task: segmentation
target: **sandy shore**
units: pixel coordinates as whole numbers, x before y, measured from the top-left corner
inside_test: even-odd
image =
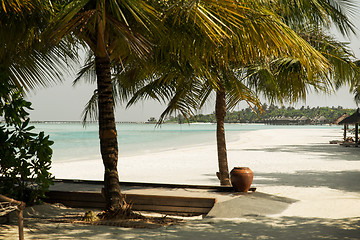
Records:
[[[262,130],[238,134],[238,140],[228,143],[228,156],[230,169],[236,166],[249,166],[255,174],[253,186],[257,187],[257,191],[296,200],[280,213],[248,216],[228,219],[210,218],[190,220],[185,224],[152,230],[127,229],[114,227],[65,224],[57,224],[41,221],[37,218],[28,216],[25,223],[26,239],[203,239],[290,239],[360,239],[360,187],[358,183],[360,178],[360,148],[347,148],[336,145],[329,144],[329,140],[341,140],[342,130],[335,129],[294,129]],[[202,144],[194,147],[157,152],[128,157],[121,157],[119,161],[120,178],[125,181],[203,184],[214,185],[218,184],[215,174],[217,167],[215,145]],[[103,168],[100,159],[92,161],[54,164],[53,171],[57,178],[101,179]],[[0,239],[17,239],[17,228],[12,225],[0,225]],[[74,211],[70,209],[43,205],[59,214]],[[38,216],[41,211],[47,212],[43,209],[32,216]]]

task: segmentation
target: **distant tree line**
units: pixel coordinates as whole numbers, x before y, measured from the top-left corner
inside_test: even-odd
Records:
[[[264,123],[266,118],[267,119],[274,117],[289,117],[293,118],[300,117],[304,116],[310,119],[322,116],[326,118],[330,122],[332,122],[345,113],[350,115],[357,110],[355,109],[346,109],[340,106],[336,107],[315,107],[311,108],[308,106],[306,107],[302,106],[301,108],[297,109],[293,107],[281,107],[273,105],[268,106],[265,103],[262,107],[263,109],[261,113],[258,108],[253,109],[249,107],[238,111],[229,112],[226,114],[225,123]],[[192,117],[188,119],[190,123],[200,122],[211,123],[216,123],[215,113],[210,114],[199,114]],[[172,122],[183,123],[187,121],[183,116],[179,115],[175,117],[173,116],[168,118],[167,122]]]

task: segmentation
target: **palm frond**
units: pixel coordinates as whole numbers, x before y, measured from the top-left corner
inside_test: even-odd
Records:
[[[91,17],[95,14],[95,11],[93,10],[82,12],[81,11],[91,0],[74,0],[69,3],[62,8],[60,12],[56,15],[52,21],[52,25],[51,26],[46,33],[50,40],[57,42],[61,40],[64,36],[68,34],[78,26],[82,26],[88,22]]]
[[[108,19],[111,23],[118,31],[123,37],[125,41],[129,46],[129,48],[133,51],[139,56],[143,58],[147,56],[149,53],[151,48],[151,44],[150,43],[146,38],[135,32],[126,24],[122,23],[115,18],[111,17],[112,16],[107,16]],[[115,43],[113,46],[116,47]]]
[[[359,105],[360,103],[360,88],[358,85],[357,87],[353,89],[354,99],[357,105]]]
[[[88,121],[94,121],[98,119],[98,93],[96,89],[90,99],[85,106],[85,107],[82,113],[82,120],[84,127]]]
[[[27,90],[34,89],[38,86],[44,86],[42,87],[50,86],[57,82],[62,81],[64,73],[70,73],[73,66],[77,64],[77,56],[76,49],[68,49],[66,41],[61,41],[59,44],[49,49],[40,49],[41,51],[34,50],[26,56],[15,56],[13,57],[11,66],[9,66],[9,80],[14,84]]]
[[[332,36],[327,35],[320,29],[312,27],[307,27],[302,29],[299,35],[305,39],[320,52],[327,58],[332,67],[332,71],[331,71],[326,75],[321,75],[320,77],[329,79],[326,81],[334,81],[335,87],[338,88],[344,84],[352,84],[353,81],[359,77],[360,69],[353,61],[355,57],[348,45],[348,43],[341,42],[337,40]]]
[[[83,80],[88,83],[94,84],[96,81],[95,62],[94,56],[92,52],[90,51],[89,50],[84,64],[80,69],[78,72],[76,77],[73,82],[73,86],[77,85],[81,80]]]
[[[56,45],[48,45],[44,38],[42,40],[42,35],[53,14],[54,8],[50,1],[33,1],[1,1],[0,13],[0,42],[4,45],[0,49],[0,63],[2,70],[6,72],[7,76],[6,80],[20,88],[28,91],[39,86],[47,86],[62,80],[62,73],[67,69],[71,70],[71,65],[77,64],[77,55],[75,47],[69,47],[70,38],[63,39]]]
[[[349,36],[350,33],[356,34],[355,33],[356,28],[349,18],[359,11],[358,5],[355,1],[349,0],[282,0],[270,1],[266,0],[262,2],[270,9],[272,9],[278,13],[282,17],[286,24],[293,28],[299,26],[306,27],[304,26],[315,25],[321,27],[330,28],[332,24],[336,26],[342,34]]]
[[[255,93],[255,92],[251,91],[251,89],[247,87],[241,79],[237,78],[235,72],[231,71],[227,71],[225,76],[224,77],[224,84],[226,91],[226,97],[227,101],[226,105],[228,111],[232,110],[239,102],[244,101],[248,103],[249,105],[252,104],[260,108],[261,104],[259,99]]]
[[[191,4],[191,0],[181,1],[182,5],[172,8],[172,12],[177,13],[177,19],[187,13],[189,17],[189,22],[194,21],[194,31],[203,32],[203,41],[208,41],[207,50],[202,54],[209,65],[214,61],[220,64],[229,60],[236,61],[240,64],[246,65],[254,61],[267,56],[278,56],[282,55],[293,56],[299,59],[303,66],[306,66],[309,72],[328,72],[330,68],[326,59],[280,20],[275,14],[265,9],[254,1],[235,1],[231,0],[219,1],[206,0]],[[210,19],[200,21],[198,17],[195,17],[198,9],[205,9],[208,11],[201,11]],[[194,5],[190,11],[181,6]],[[227,34],[222,34],[214,28],[221,28]],[[220,38],[215,38],[220,35]]]
[[[316,89],[320,89],[325,90],[326,84],[313,78],[314,76],[309,76],[297,59],[286,57],[288,58],[282,58],[276,59],[268,63],[256,64],[247,68],[241,75],[249,88],[254,90],[257,94],[261,94],[271,102],[281,102],[285,101],[290,102],[294,102],[306,97],[307,90],[311,85]]]

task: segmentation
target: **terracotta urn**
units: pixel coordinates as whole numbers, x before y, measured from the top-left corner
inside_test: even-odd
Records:
[[[249,191],[250,188],[253,180],[253,172],[247,167],[234,167],[231,171],[230,173],[231,181],[233,188],[238,192],[245,192]]]

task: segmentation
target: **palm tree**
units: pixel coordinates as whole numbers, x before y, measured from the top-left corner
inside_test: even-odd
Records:
[[[237,71],[237,75],[245,80],[245,85],[254,90],[258,96],[260,92],[264,95],[272,102],[276,100],[282,102],[286,101],[293,102],[306,98],[306,93],[309,86],[311,86],[316,90],[320,90],[327,91],[332,85],[332,80],[337,86],[339,82],[353,82],[354,78],[360,73],[359,68],[350,60],[353,56],[347,49],[345,45],[324,34],[321,28],[329,27],[332,23],[344,34],[354,33],[354,27],[345,14],[346,12],[351,13],[354,9],[355,5],[349,1],[305,1],[280,0],[276,1],[264,1],[267,8],[272,9],[277,12],[281,16],[285,23],[295,31],[312,46],[324,55],[330,62],[332,70],[325,74],[314,74],[305,69],[303,65],[292,56],[277,58],[269,58],[265,61],[252,64],[250,68],[245,66]],[[223,91],[217,91],[216,106],[224,104],[225,100],[221,96],[225,96],[225,90],[223,87]],[[224,109],[217,115],[218,126],[223,124],[225,117]],[[225,141],[220,138],[220,144],[225,145]],[[225,167],[223,173],[227,174]],[[221,180],[221,167],[220,169],[220,182]]]
[[[161,119],[175,110],[179,110],[186,116],[195,112],[189,108],[197,109],[205,103],[211,91],[216,91],[217,140],[218,148],[219,176],[221,185],[229,185],[229,173],[227,164],[224,122],[226,110],[234,106],[240,101],[244,100],[260,107],[256,93],[251,92],[250,87],[258,91],[259,89],[278,100],[283,99],[294,100],[305,96],[307,86],[311,85],[318,89],[326,89],[330,84],[328,72],[315,71],[307,65],[313,63],[314,58],[308,58],[307,62],[300,63],[294,55],[294,51],[284,53],[288,55],[279,59],[263,52],[258,42],[252,42],[258,49],[252,49],[246,52],[240,50],[242,41],[235,42],[225,46],[214,46],[210,44],[203,43],[208,52],[204,53],[199,51],[183,50],[183,55],[177,58],[186,59],[183,64],[176,59],[166,58],[161,54],[162,60],[158,60],[159,64],[150,71],[152,75],[148,77],[149,85],[138,91],[129,104],[143,98],[152,97],[162,101],[170,99],[168,107],[162,115]],[[297,14],[294,20],[293,15],[283,17],[294,28],[295,20],[306,22],[319,22],[318,25],[329,26],[328,15],[332,18],[343,32],[354,29],[348,19],[339,8],[326,1],[304,1],[275,1],[282,7],[274,9]],[[251,73],[251,68],[244,68],[249,64],[258,66],[260,61],[281,67],[283,74],[277,76],[285,77],[285,69],[290,69],[289,65],[298,69],[296,75],[301,80],[296,83],[291,80],[295,73],[284,78],[282,82],[277,81],[282,78],[273,79],[276,84],[255,84],[260,82],[265,83],[265,78],[259,78]],[[314,44],[319,38],[309,42],[315,46],[327,57],[338,73],[344,73],[341,77],[350,78],[353,74],[355,69],[347,59],[350,55],[342,48],[338,51],[324,51],[324,44]],[[182,42],[183,49],[192,44],[194,37],[186,36],[182,39],[179,34],[175,34],[177,42]],[[212,61],[201,62],[201,59],[194,59],[194,56],[203,56],[209,53],[214,56]],[[159,43],[160,52],[171,52],[171,47]],[[246,33],[233,31],[232,37],[244,37]],[[296,3],[300,4],[296,10],[289,6]],[[327,42],[327,47],[334,46],[331,42]],[[251,77],[245,81],[244,74]],[[200,99],[200,103],[189,95]],[[264,1],[269,9],[270,2]],[[199,84],[199,79],[202,79],[203,85]],[[230,50],[237,53],[232,56]],[[249,42],[245,41],[247,47],[249,48]],[[257,57],[263,53],[265,57]],[[186,45],[186,39],[191,39]],[[184,54],[190,52],[191,56]],[[203,69],[204,64],[208,69]],[[341,71],[345,68],[349,71]],[[305,37],[304,31],[301,36]],[[257,38],[252,36],[251,40]],[[179,32],[184,33],[180,28]],[[254,56],[248,53],[253,52]]]
[[[149,50],[149,44],[139,32],[144,32],[144,29],[150,28],[154,25],[148,24],[154,22],[155,13],[153,8],[143,1],[137,0],[129,1],[123,0],[119,1],[115,0],[80,0],[76,1],[70,1],[66,3],[54,19],[53,26],[49,28],[48,32],[52,41],[57,43],[67,36],[74,36],[82,43],[91,50],[95,58],[95,68],[97,80],[99,133],[101,153],[105,169],[104,178],[104,191],[106,202],[106,210],[124,215],[129,213],[127,206],[121,194],[117,167],[118,157],[117,130],[116,132],[114,109],[114,102],[112,90],[111,69],[112,62],[119,62],[133,54],[143,58]]]
[[[263,81],[268,82],[269,72],[259,71],[254,74],[251,68],[246,68],[244,65],[231,70],[236,72],[237,77],[243,80],[246,86],[255,91],[257,97],[260,92],[264,93],[270,100],[287,101],[293,102],[306,97],[306,90],[308,86],[312,86],[317,90],[326,90],[332,85],[331,80],[336,82],[353,80],[355,76],[359,74],[359,70],[350,59],[352,56],[345,46],[319,31],[319,27],[330,27],[330,18],[343,34],[347,34],[354,31],[354,27],[345,14],[346,11],[351,12],[355,5],[348,1],[304,1],[280,0],[278,1],[264,1],[267,8],[272,9],[280,14],[285,23],[298,33],[302,38],[308,41],[311,45],[325,56],[329,61],[333,70],[326,74],[309,72],[294,56],[290,56],[278,58],[270,57],[261,62],[258,61],[252,64],[257,70],[262,63],[270,63],[270,69],[277,74],[275,78],[273,74],[272,84],[263,85]],[[226,185],[229,177],[227,163],[224,124],[226,112],[226,105],[230,108],[243,99],[231,93],[236,85],[233,85],[228,88],[224,87],[223,80],[216,91],[216,101],[217,137],[219,169],[219,177],[221,185]],[[227,96],[231,104],[226,104],[226,96]],[[256,104],[259,110],[262,110],[258,101]],[[224,76],[229,76],[229,74],[221,74]],[[306,26],[310,24],[313,28]]]
[[[272,101],[276,100],[281,102],[285,101],[294,102],[300,99],[306,98],[307,87],[311,86],[316,90],[322,90],[326,91],[332,85],[331,81],[338,82],[349,81],[359,74],[359,70],[350,59],[352,55],[343,44],[324,34],[320,27],[329,27],[332,21],[344,35],[354,31],[354,27],[344,12],[351,12],[355,5],[348,1],[302,1],[280,0],[278,1],[264,1],[267,7],[274,10],[281,16],[285,23],[295,31],[312,46],[324,55],[330,62],[332,70],[325,74],[315,74],[305,70],[304,66],[292,56],[277,58],[269,58],[265,61],[252,64],[251,69],[244,66],[237,71],[237,74],[240,78],[245,75],[245,85],[254,90],[257,96],[262,93]],[[216,91],[216,112],[218,129],[220,126],[220,139],[218,130],[218,152],[222,149],[222,158],[225,159],[226,145],[223,130],[222,130],[225,117],[225,97],[226,93],[225,88]],[[222,174],[228,175],[228,170],[225,163],[221,166],[219,162],[220,183],[224,178]],[[266,69],[271,71],[262,71],[265,69],[258,67],[265,63]],[[254,65],[256,70],[256,74],[253,73]],[[272,76],[272,78],[269,85],[269,76]],[[217,110],[222,108],[222,112]]]
[[[191,10],[185,13],[189,19],[199,25],[189,25],[186,21],[174,25],[170,16],[170,26],[167,40],[157,39],[158,44],[154,51],[154,64],[148,63],[146,68],[130,62],[128,68],[137,70],[123,72],[125,80],[129,77],[128,73],[138,72],[137,78],[148,80],[139,83],[140,89],[130,101],[130,105],[138,100],[150,97],[163,101],[170,100],[168,107],[161,116],[160,121],[167,115],[171,114],[174,110],[178,110],[185,115],[191,115],[198,107],[203,105],[210,95],[212,90],[216,92],[217,131],[219,172],[221,185],[230,185],[229,174],[227,163],[224,124],[224,119],[226,111],[226,105],[233,106],[239,101],[245,100],[250,103],[259,104],[257,97],[241,82],[237,81],[234,69],[240,68],[254,61],[266,60],[271,55],[278,56],[282,53],[288,56],[295,55],[303,59],[302,63],[308,71],[317,74],[323,74],[328,66],[325,59],[302,39],[296,35],[273,15],[259,6],[256,7],[256,12],[250,9],[257,3],[248,1],[235,4],[231,11],[246,18],[235,22],[229,22],[229,19],[238,19],[229,17],[223,18],[211,14],[221,12],[231,1],[213,4],[206,1],[199,3],[193,4]],[[207,40],[199,29],[200,23],[198,12],[202,13],[202,18],[221,22],[221,26],[231,26],[219,29],[230,36],[230,40],[219,43]],[[226,95],[231,97],[226,104]],[[176,16],[181,16],[182,12],[176,12]],[[205,17],[204,13],[210,13]],[[148,71],[148,75],[143,73]]]

